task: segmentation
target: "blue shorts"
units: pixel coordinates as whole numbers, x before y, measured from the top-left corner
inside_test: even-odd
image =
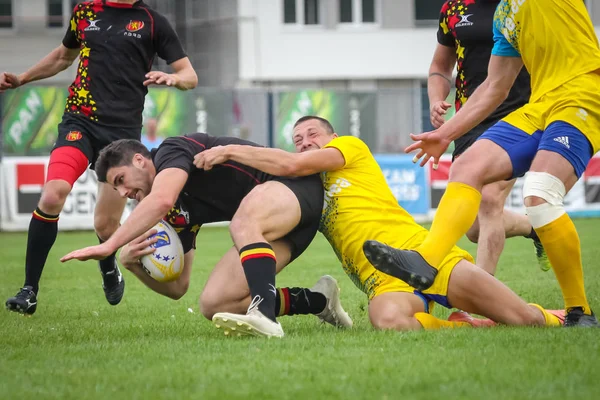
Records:
[[[579,130],[571,124],[561,121],[552,122],[543,132],[539,130],[530,135],[518,128],[503,121],[499,122],[486,131],[478,140],[487,139],[502,147],[510,157],[513,169],[512,178],[523,176],[529,170],[535,156],[539,150],[551,151],[559,154],[569,161],[573,167],[578,178],[583,174],[593,154],[592,146],[586,136]]]
[[[419,297],[423,302],[425,306],[425,312],[430,314],[430,305],[432,301],[443,306],[450,309],[453,308],[448,301],[447,296],[431,294],[427,294],[417,290],[416,289],[413,293]]]

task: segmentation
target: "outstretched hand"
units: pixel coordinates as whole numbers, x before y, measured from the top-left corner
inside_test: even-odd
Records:
[[[106,242],[99,245],[88,247],[71,252],[60,259],[61,263],[75,259],[82,261],[86,261],[91,259],[98,260],[102,260],[114,253],[116,251],[111,247]]]
[[[211,169],[216,165],[221,164],[228,161],[225,151],[227,146],[216,146],[209,149],[203,151],[197,154],[194,158],[194,165],[199,169],[203,169],[207,171]]]
[[[418,150],[417,154],[413,157],[413,164],[420,160],[420,166],[424,167],[429,160],[433,158],[433,168],[437,169],[441,155],[446,151],[451,142],[451,141],[439,133],[436,129],[435,131],[428,132],[416,135],[411,133],[410,138],[416,142],[406,148],[404,152],[409,153]]]

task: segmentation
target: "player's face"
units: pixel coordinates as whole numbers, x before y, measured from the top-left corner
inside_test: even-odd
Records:
[[[338,136],[334,134],[329,134],[320,121],[316,120],[309,120],[301,123],[293,129],[293,139],[297,152],[302,152],[310,150],[320,149],[329,143],[334,138]]]
[[[147,167],[147,161],[143,156],[136,154],[133,159],[132,164],[128,165],[111,168],[107,173],[107,183],[111,184],[115,190],[117,190],[121,196],[140,201],[150,193],[153,178],[150,171]]]

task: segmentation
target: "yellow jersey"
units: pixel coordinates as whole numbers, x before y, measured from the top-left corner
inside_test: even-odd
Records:
[[[495,44],[491,54],[499,56],[521,57],[531,76],[531,85],[532,93],[530,102],[535,102],[547,93],[580,75],[600,69],[600,50],[594,28],[583,0],[502,0],[497,7],[494,18],[494,38]]]
[[[399,247],[417,234],[426,230],[415,222],[411,215],[400,206],[391,191],[379,166],[372,155],[367,145],[358,138],[350,136],[334,138],[325,148],[336,148],[341,152],[345,160],[345,165],[339,170],[321,173],[324,190],[324,205],[319,229],[328,240],[346,272],[353,282],[364,292],[371,296],[380,274],[367,260],[361,247],[366,240],[377,240]]]

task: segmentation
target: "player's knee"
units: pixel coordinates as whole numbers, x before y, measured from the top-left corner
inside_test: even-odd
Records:
[[[110,216],[100,215],[94,215],[94,228],[97,235],[103,240],[108,240],[112,235],[118,228],[120,224],[120,220],[116,218]]]
[[[384,312],[378,313],[375,315],[371,315],[370,318],[372,324],[374,328],[382,330],[411,330],[412,325],[409,317],[400,313],[396,312],[391,312],[392,310]]]
[[[39,202],[39,206],[42,211],[51,214],[59,214],[71,190],[71,185],[64,181],[50,181],[45,185]]]
[[[251,237],[256,237],[257,234],[263,234],[262,229],[260,226],[260,221],[256,218],[253,217],[251,212],[238,212],[231,221],[229,227],[229,231],[234,243],[239,244],[247,241]]]
[[[504,207],[504,197],[500,191],[490,190],[483,190],[482,195],[480,206],[479,215],[482,215],[484,217],[488,217],[496,216],[502,214]]]
[[[212,320],[212,318],[218,311],[220,301],[214,296],[211,296],[210,291],[204,290],[201,294],[199,300],[199,309],[203,316],[209,320]]]
[[[476,220],[466,233],[467,238],[473,243],[478,243],[480,231],[479,226],[478,220]]]
[[[550,174],[543,172],[527,172],[523,189],[524,201],[528,217],[533,228],[535,229],[548,224],[559,218],[565,213],[563,201],[566,194],[566,190],[562,181],[558,178]]]
[[[478,173],[476,169],[472,167],[472,164],[479,161],[469,152],[466,152],[456,159],[450,169],[449,180],[453,182],[461,182],[474,187],[481,187],[483,183],[482,175]]]

